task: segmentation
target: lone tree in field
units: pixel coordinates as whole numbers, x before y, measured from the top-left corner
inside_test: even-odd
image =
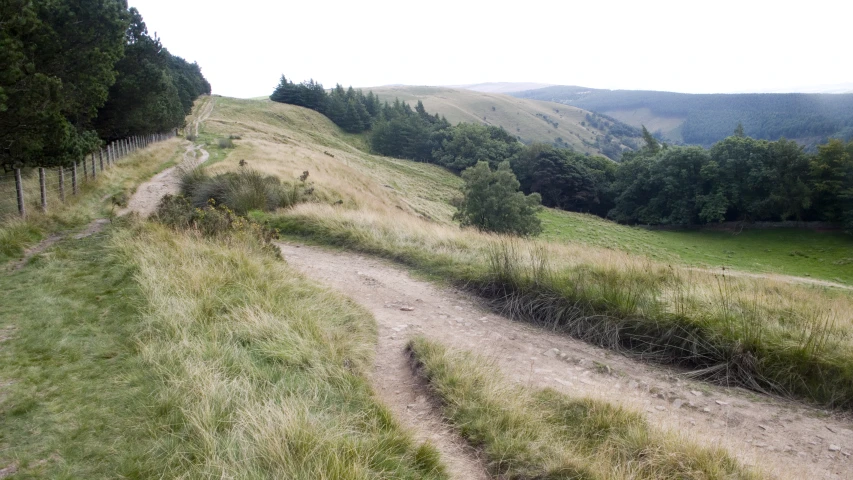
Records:
[[[458,206],[458,211],[453,218],[460,220],[463,226],[473,226],[481,230],[502,233],[511,233],[521,235],[538,235],[541,231],[541,223],[536,214],[541,208],[541,197],[537,192],[526,196],[518,190],[520,185],[513,172],[508,161],[502,162],[494,172],[490,168],[488,162],[482,161],[462,172],[462,178],[466,181],[463,189],[464,197]]]

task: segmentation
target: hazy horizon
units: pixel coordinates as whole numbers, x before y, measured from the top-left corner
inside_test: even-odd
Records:
[[[421,5],[374,0],[359,3],[327,1],[321,8],[302,2],[275,3],[245,0],[237,6],[219,1],[130,0],[130,5],[139,8],[151,33],[156,32],[172,53],[198,63],[218,94],[245,98],[270,95],[282,74],[297,82],[311,78],[328,86],[434,85],[466,85],[496,82],[526,82],[608,89],[651,90],[688,93],[811,92],[824,86],[853,85],[853,73],[846,63],[847,18],[853,7],[824,0],[811,1],[807,7],[784,7],[777,3],[720,1],[709,5],[667,1],[633,2],[615,1],[565,5],[540,1],[524,2],[524,8],[496,8],[493,4],[439,0]]]

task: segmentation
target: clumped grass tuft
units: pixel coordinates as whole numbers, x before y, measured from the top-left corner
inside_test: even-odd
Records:
[[[183,173],[180,186],[182,194],[188,199],[193,206],[200,208],[210,205],[211,201],[216,205],[224,205],[238,214],[243,215],[252,210],[270,211],[291,206],[308,198],[312,192],[305,187],[305,182],[288,184],[273,176],[263,174],[253,169],[243,168],[236,172],[231,172],[210,176],[201,167]]]
[[[550,389],[536,391],[511,384],[485,359],[463,351],[448,350],[419,336],[406,347],[416,369],[428,382],[442,404],[447,417],[465,439],[482,450],[492,474],[501,478],[525,479],[723,479],[761,479],[763,475],[742,466],[723,449],[701,448],[672,433],[665,433],[650,427],[641,415],[600,401],[571,398]]]
[[[220,138],[217,143],[219,148],[222,149],[228,149],[235,148],[235,145],[232,139],[232,137],[229,137],[225,138]]]
[[[853,308],[853,299],[844,292],[758,279],[729,277],[674,267],[615,251],[508,238],[424,222],[410,217],[349,211],[316,205],[303,205],[268,220],[269,225],[280,231],[389,258],[460,285],[491,300],[495,308],[508,315],[581,338],[595,344],[629,352],[654,361],[679,364],[692,369],[695,375],[725,384],[740,385],[760,391],[800,397],[832,407],[853,408]]]
[[[161,386],[146,397],[153,403],[146,427],[154,443],[138,476],[164,478],[209,478],[372,479],[376,478],[433,479],[447,478],[433,446],[415,444],[374,397],[365,374],[371,370],[376,328],[370,315],[350,301],[312,285],[269,252],[256,237],[242,232],[206,239],[193,232],[180,233],[149,223],[121,232],[113,243],[119,259],[133,266],[146,305],[139,334],[139,355]]]

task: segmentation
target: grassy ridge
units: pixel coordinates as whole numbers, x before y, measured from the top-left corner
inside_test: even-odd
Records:
[[[685,365],[716,381],[739,384],[758,390],[796,395],[825,405],[853,408],[853,324],[848,313],[853,310],[853,299],[844,293],[765,280],[733,278],[675,268],[640,257],[582,246],[506,239],[410,219],[303,204],[289,213],[270,218],[270,224],[283,232],[394,259],[422,271],[459,284],[493,300],[496,307],[510,315],[555,329],[603,346],[627,350],[658,361]]]
[[[511,384],[485,359],[463,351],[449,350],[420,336],[409,344],[408,349],[417,369],[441,401],[446,415],[464,438],[483,452],[492,475],[516,479],[706,479],[710,478],[749,479],[764,478],[760,474],[743,467],[723,449],[701,448],[671,433],[662,433],[650,427],[641,415],[595,400],[570,398],[550,389],[536,391]]]

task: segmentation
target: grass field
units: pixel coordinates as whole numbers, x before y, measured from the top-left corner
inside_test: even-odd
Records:
[[[544,230],[543,238],[554,241],[573,242],[644,255],[659,261],[711,268],[723,267],[759,273],[770,273],[809,277],[853,285],[853,237],[839,232],[819,232],[795,229],[745,230],[737,234],[723,231],[701,230],[670,231],[652,230],[622,226],[595,216],[547,209],[541,215]]]
[[[464,122],[500,126],[526,143],[539,142],[550,144],[556,143],[558,138],[578,152],[601,155],[600,151],[593,146],[597,137],[603,137],[606,133],[587,124],[585,116],[589,112],[574,107],[555,103],[516,98],[506,95],[440,87],[395,86],[367,88],[379,96],[382,101],[392,102],[397,98],[414,106],[420,99],[429,113],[443,115],[453,124]]]

